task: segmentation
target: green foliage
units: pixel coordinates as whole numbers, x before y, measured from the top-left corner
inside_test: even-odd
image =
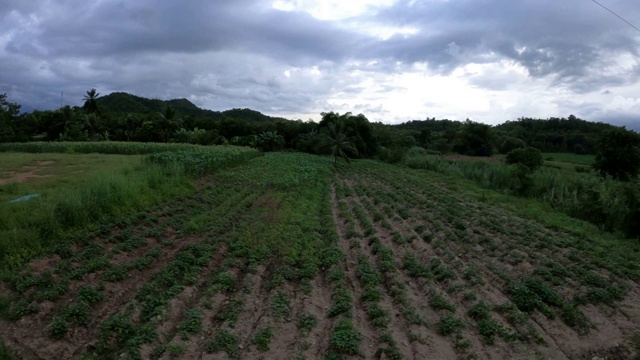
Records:
[[[493,153],[491,125],[479,123],[468,120],[460,127],[460,129],[453,149],[458,153],[473,156],[491,156]]]
[[[89,307],[86,303],[81,302],[69,305],[66,309],[62,311],[62,318],[70,323],[74,323],[80,325],[87,326],[90,322]]]
[[[254,335],[251,341],[252,344],[256,345],[258,350],[264,352],[269,350],[270,342],[273,336],[273,331],[270,327],[266,327],[257,331]]]
[[[180,150],[189,150],[197,147],[193,145],[178,144],[140,143],[116,142],[29,142],[25,143],[6,143],[0,144],[0,152],[48,153],[71,153],[86,154],[93,153],[131,155]]]
[[[93,305],[103,300],[104,296],[104,286],[99,286],[95,287],[87,285],[88,286],[83,286],[79,289],[78,296],[80,301],[85,303],[89,305]]]
[[[526,143],[521,139],[509,136],[508,136],[503,139],[503,140],[500,145],[499,148],[500,153],[505,154],[506,154],[513,150],[526,147]]]
[[[256,142],[256,146],[261,150],[266,152],[269,151],[274,151],[279,150],[283,148],[285,144],[285,140],[283,136],[278,134],[277,131],[267,131],[258,135],[257,141]]]
[[[304,333],[308,333],[309,332],[317,325],[318,321],[316,317],[314,315],[310,314],[303,314],[298,317],[296,325],[299,330]]]
[[[340,355],[354,356],[361,354],[360,343],[362,336],[354,327],[350,320],[343,319],[338,322],[331,335],[330,342],[332,351]]]
[[[58,340],[64,338],[66,335],[68,331],[68,326],[65,320],[61,318],[56,318],[50,326],[49,331],[51,338]]]
[[[199,309],[195,308],[187,311],[185,315],[183,320],[179,326],[178,329],[183,340],[188,339],[188,335],[197,334],[201,331],[202,325],[203,313]]]
[[[525,147],[521,148],[517,148],[508,152],[505,159],[507,164],[516,165],[520,167],[524,167],[527,171],[535,171],[543,165],[544,160],[543,160],[541,151],[535,148],[531,147]]]
[[[209,147],[207,148],[202,148],[185,151],[176,151],[156,153],[150,154],[145,158],[145,162],[161,165],[167,167],[178,167],[184,170],[188,174],[194,176],[200,176],[231,165],[243,162],[257,155],[256,151],[251,149],[238,147]]]
[[[350,313],[353,301],[352,296],[350,290],[343,286],[338,286],[340,287],[336,288],[332,297],[332,303],[328,313],[329,317],[334,317],[341,314]]]
[[[458,161],[448,160],[435,156],[415,154],[406,158],[405,164],[411,168],[429,170],[474,181],[480,186],[505,193],[531,197],[573,217],[591,222],[609,231],[618,231],[630,238],[640,235],[640,223],[634,220],[640,216],[640,187],[635,182],[621,183],[612,179],[589,176],[577,176],[561,171],[549,169],[544,167],[531,174],[526,167],[519,168],[509,165],[488,163],[480,161]],[[584,161],[582,158],[574,161]]]
[[[622,180],[627,181],[636,177],[640,171],[640,135],[634,132],[621,128],[605,132],[600,141],[593,166],[602,176],[610,176],[617,180]]]
[[[231,358],[237,358],[239,354],[239,339],[237,335],[233,334],[226,330],[221,330],[207,343],[205,348],[207,353],[213,353],[223,351]]]
[[[286,293],[279,291],[273,298],[271,302],[271,312],[273,316],[280,318],[285,318],[289,316],[291,312],[290,304],[290,300]]]
[[[463,320],[455,317],[452,315],[448,315],[443,317],[438,324],[438,330],[441,335],[447,335],[458,332],[466,326]]]
[[[345,133],[344,124],[342,120],[339,118],[334,122],[332,121],[326,122],[326,126],[327,132],[324,137],[321,147],[328,150],[329,153],[334,156],[334,163],[337,164],[338,158],[341,158],[348,162],[350,161],[349,155],[353,156],[357,155],[357,149],[353,143],[355,138],[349,136]]]
[[[449,311],[454,312],[456,308],[454,304],[450,303],[443,295],[436,291],[431,291],[429,301],[430,306],[435,310],[445,310]]]

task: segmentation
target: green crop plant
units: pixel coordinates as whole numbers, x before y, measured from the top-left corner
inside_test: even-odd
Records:
[[[429,294],[429,305],[435,310],[444,310],[452,312],[455,312],[456,308],[454,304],[450,303],[443,295],[433,289]]]
[[[366,312],[370,320],[375,327],[380,328],[386,328],[389,321],[389,311],[383,308],[377,303],[372,303],[368,308]]]
[[[78,303],[72,304],[62,311],[61,315],[63,319],[71,323],[74,323],[80,325],[87,326],[90,322],[89,307],[86,303],[80,302]]]
[[[299,329],[301,333],[306,334],[308,333],[317,325],[318,321],[317,317],[311,314],[303,314],[298,316],[296,324],[297,328]]]
[[[66,321],[58,317],[53,321],[49,328],[49,331],[51,338],[58,340],[59,340],[65,337],[69,329],[68,328]]]
[[[264,352],[269,350],[271,340],[273,336],[273,331],[270,327],[266,327],[259,330],[255,333],[251,341],[256,346],[258,350]]]
[[[330,337],[331,351],[340,356],[354,356],[361,355],[360,343],[362,336],[354,327],[350,320],[342,319],[336,325]]]
[[[412,253],[407,252],[405,255],[403,263],[403,268],[411,277],[429,279],[433,277],[430,269],[419,261],[417,257]]]
[[[238,336],[226,330],[221,330],[206,344],[205,348],[207,353],[214,353],[218,352],[223,351],[231,358],[238,358],[240,350],[238,345],[239,340]]]
[[[79,301],[87,304],[91,306],[103,300],[104,298],[104,284],[100,284],[94,287],[89,285],[83,286],[78,290],[78,295]]]
[[[234,290],[236,286],[237,279],[234,275],[228,272],[222,272],[215,275],[211,280],[211,285],[209,289],[210,293],[225,292],[230,292]]]
[[[271,301],[271,312],[273,316],[284,319],[290,316],[291,312],[290,300],[287,294],[281,291],[278,291]]]
[[[188,335],[194,334],[198,334],[201,330],[202,326],[203,312],[196,308],[188,310],[185,314],[184,319],[178,327],[178,331],[179,331],[182,339],[184,340],[188,339]]]
[[[448,316],[443,317],[438,324],[438,330],[441,335],[448,335],[452,333],[456,333],[466,326],[465,325],[464,321],[451,315],[446,315]]]
[[[352,306],[352,296],[351,291],[347,288],[343,286],[340,286],[336,288],[332,297],[332,303],[329,309],[328,314],[329,317],[334,317],[341,314],[350,314]]]
[[[231,299],[226,303],[222,307],[219,312],[215,315],[215,319],[222,321],[226,321],[230,327],[234,327],[243,309],[244,301],[240,298],[235,297]]]

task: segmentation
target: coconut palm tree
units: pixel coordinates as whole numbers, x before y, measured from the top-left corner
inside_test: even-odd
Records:
[[[178,117],[175,108],[169,105],[166,105],[162,113],[158,113],[158,125],[163,135],[165,142],[169,142],[171,134],[183,127],[182,126],[182,119]]]
[[[86,92],[86,94],[83,98],[84,102],[83,109],[89,114],[100,114],[101,110],[97,101],[97,99],[100,94],[98,93],[97,92],[95,88],[92,88],[92,89]]]
[[[337,165],[337,161],[339,157],[343,159],[347,162],[350,162],[348,154],[353,154],[357,155],[358,152],[356,147],[353,142],[353,137],[349,137],[344,131],[344,128],[341,121],[336,122],[327,122],[326,125],[328,132],[324,138],[322,147],[329,150],[334,157],[334,164]]]

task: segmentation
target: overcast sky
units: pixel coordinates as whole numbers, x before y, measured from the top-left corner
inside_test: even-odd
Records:
[[[7,93],[10,101],[22,104],[25,108],[50,109],[60,107],[60,91],[64,92],[64,104],[80,105],[84,92],[95,87],[102,95],[119,90],[154,99],[187,98],[199,107],[215,110],[247,107],[267,114],[294,119],[319,119],[321,111],[364,113],[371,121],[394,123],[430,117],[480,121],[494,124],[523,117],[566,117],[571,114],[588,120],[622,123],[636,127],[640,124],[640,32],[589,0],[185,0],[0,0],[0,93]],[[598,0],[603,4],[640,28],[640,3],[627,0]]]

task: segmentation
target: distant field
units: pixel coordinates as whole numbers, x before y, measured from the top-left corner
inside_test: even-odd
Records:
[[[596,156],[592,155],[581,155],[569,153],[543,153],[543,158],[547,161],[564,162],[574,164],[582,165],[586,165],[590,166],[594,161]]]
[[[142,157],[138,155],[74,154],[44,153],[28,153],[0,152],[0,204],[19,196],[36,193],[46,194],[50,192],[60,192],[78,185],[97,173],[103,172],[108,173],[118,173],[126,170],[131,171],[139,165]]]
[[[515,205],[534,202],[494,193],[457,177],[364,160],[334,168],[332,159],[299,153],[268,153],[216,170],[194,182],[195,191],[106,222],[61,240],[43,256],[31,261],[17,276],[6,276],[0,283],[0,337],[17,358],[147,359],[192,358],[265,359],[513,359],[560,359],[625,358],[640,350],[640,243],[603,234],[586,224],[583,232],[528,217],[527,208]],[[42,159],[14,160],[18,168]]]

